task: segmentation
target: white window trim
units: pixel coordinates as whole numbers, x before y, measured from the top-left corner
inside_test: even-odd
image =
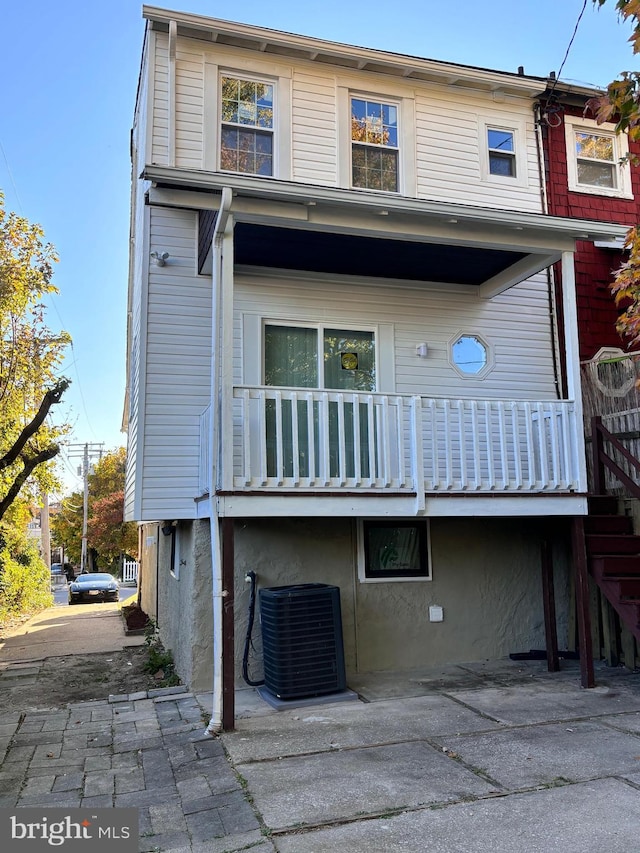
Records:
[[[484,379],[493,369],[495,365],[494,354],[493,348],[484,335],[472,330],[467,329],[460,330],[450,337],[447,346],[447,355],[449,363],[459,377],[465,380],[471,380]],[[453,345],[458,341],[460,337],[472,337],[477,339],[486,347],[487,358],[486,363],[482,369],[475,373],[463,372],[455,362],[453,356]]]
[[[384,88],[374,91],[366,91],[346,80],[337,87],[338,133],[338,186],[360,192],[393,197],[404,196],[415,197],[417,192],[416,166],[415,99],[404,97],[397,93],[391,94]],[[351,97],[391,104],[398,107],[398,189],[394,192],[364,188],[354,188],[352,184]]]
[[[205,61],[204,74],[205,95],[203,113],[203,150],[202,169],[214,172],[219,170],[219,161],[221,126],[221,108],[220,97],[222,76],[233,76],[261,80],[275,84],[274,101],[275,120],[274,129],[274,146],[277,138],[277,145],[274,151],[274,175],[264,176],[266,180],[276,177],[282,180],[290,180],[292,172],[291,113],[291,79],[284,67],[271,64],[270,68],[275,70],[271,76],[262,72],[262,66],[258,64],[254,70],[252,61],[248,60],[245,68],[239,69],[229,65],[219,65],[208,57]]]
[[[242,382],[255,386],[263,384],[264,370],[263,358],[264,354],[264,325],[271,323],[286,325],[315,325],[298,318],[293,318],[266,316],[243,311],[241,323],[242,333]],[[323,326],[339,327],[342,323],[355,330],[373,331],[376,349],[376,375],[377,393],[396,393],[395,364],[395,336],[393,323],[383,323],[364,325],[351,321],[348,317],[342,316],[334,320],[329,317],[323,318]]]
[[[615,126],[611,123],[598,124],[595,120],[568,116],[565,120],[565,133],[568,180],[568,187],[570,191],[603,196],[633,199],[630,166],[628,162],[620,163],[621,159],[627,156],[629,152],[627,135],[615,132]],[[614,144],[614,164],[617,172],[618,186],[614,188],[598,187],[578,183],[577,158],[575,147],[575,133],[581,131],[611,138]]]
[[[217,102],[219,106],[216,134],[217,142],[216,148],[217,154],[216,170],[224,174],[235,175],[248,175],[259,178],[270,179],[281,177],[280,172],[280,163],[281,159],[279,155],[281,128],[279,117],[281,107],[279,94],[280,88],[278,79],[259,74],[253,74],[246,71],[238,71],[220,68],[217,77]],[[262,128],[251,126],[250,129],[260,132],[272,132],[272,175],[260,175],[256,173],[237,172],[222,169],[221,160],[221,142],[223,122],[222,117],[222,77],[229,77],[250,82],[264,83],[273,87],[273,107],[274,119],[272,128]]]
[[[510,187],[516,186],[521,187],[528,186],[528,165],[525,122],[508,117],[494,116],[480,116],[478,128],[480,176],[482,181]],[[513,133],[514,148],[515,176],[494,175],[490,171],[490,162],[488,140],[488,133],[489,129]]]
[[[376,325],[367,325],[348,323],[341,321],[333,322],[329,320],[318,323],[307,322],[299,320],[289,320],[266,318],[262,318],[260,345],[259,349],[261,385],[265,386],[264,341],[266,326],[280,326],[313,329],[317,331],[318,349],[318,378],[320,382],[318,390],[336,390],[326,388],[324,382],[324,361],[321,355],[322,351],[321,346],[324,341],[324,330],[328,328],[338,328],[347,331],[356,331],[371,332],[373,336],[375,357],[376,389],[370,393],[378,393],[380,382],[379,374],[380,342],[379,332]]]
[[[365,561],[364,538],[364,527],[363,523],[364,519],[357,519],[357,556],[358,578],[360,583],[367,584],[421,582],[429,582],[433,580],[432,569],[431,536],[430,522],[429,518],[422,519],[408,519],[417,524],[423,522],[426,528],[427,575],[418,577],[408,577],[404,576],[377,578],[366,577]],[[386,517],[382,519],[371,518],[366,520],[370,521],[383,520],[388,521],[393,519]],[[407,521],[407,519],[398,519],[398,521]]]

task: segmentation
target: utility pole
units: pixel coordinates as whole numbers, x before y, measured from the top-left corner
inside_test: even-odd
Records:
[[[84,443],[84,445],[79,444],[68,446],[70,450],[75,449],[76,452],[69,452],[68,456],[78,455],[82,454],[82,467],[81,471],[83,479],[83,518],[81,552],[81,560],[80,571],[84,572],[87,567],[88,516],[88,501],[89,489],[88,478],[90,471],[90,457],[94,455],[102,456],[103,443],[96,444]]]

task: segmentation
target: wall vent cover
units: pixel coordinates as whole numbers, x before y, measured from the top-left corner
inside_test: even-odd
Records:
[[[263,647],[265,687],[279,699],[289,699],[311,697],[342,691],[346,686],[339,588],[323,584],[301,584],[260,589],[259,594]]]

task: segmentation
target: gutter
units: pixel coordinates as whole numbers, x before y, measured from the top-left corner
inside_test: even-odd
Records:
[[[205,195],[222,192],[225,188],[235,196],[306,205],[322,204],[381,215],[395,214],[433,218],[442,223],[455,221],[461,224],[537,231],[540,235],[569,237],[575,239],[609,239],[625,236],[631,224],[623,225],[595,220],[577,219],[546,214],[475,206],[399,196],[394,194],[379,194],[286,181],[233,175],[234,185],[230,190],[228,175],[155,165],[146,165],[141,175],[143,179],[153,182],[158,186],[198,190]]]
[[[211,537],[213,652],[213,680],[212,715],[205,734],[213,735],[221,731],[223,726],[223,667],[224,663],[223,632],[223,602],[227,593],[223,587],[222,558],[217,503],[215,495],[219,466],[220,378],[219,372],[222,355],[220,324],[220,313],[222,278],[222,246],[233,197],[231,188],[223,187],[212,237],[213,254],[212,297],[211,383],[210,453],[211,475],[210,487],[211,495],[210,529]]]

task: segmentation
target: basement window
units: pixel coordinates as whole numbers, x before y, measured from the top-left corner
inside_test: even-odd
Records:
[[[360,521],[358,533],[359,547],[359,577],[361,582],[410,581],[431,579],[428,527],[428,520],[380,520],[376,519]]]

